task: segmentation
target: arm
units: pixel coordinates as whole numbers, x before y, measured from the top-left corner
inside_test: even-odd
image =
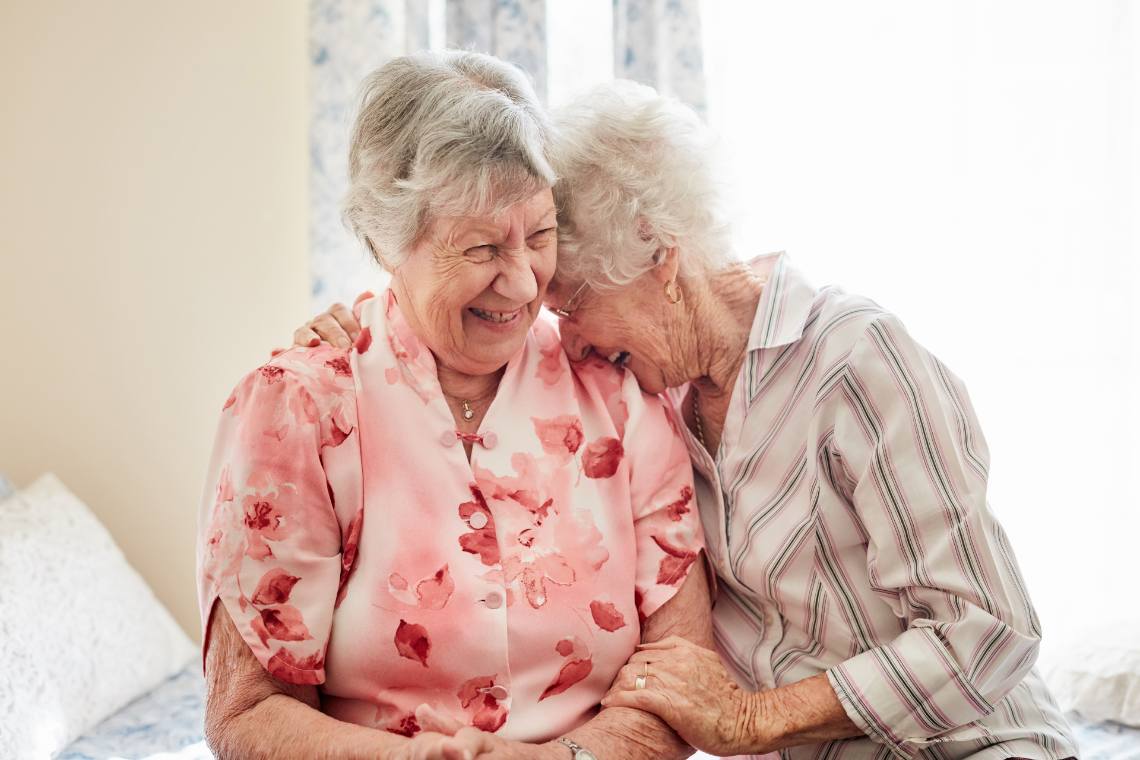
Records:
[[[569,738],[589,749],[601,758],[628,758],[632,760],[652,760],[689,757],[693,749],[659,717],[635,708],[615,706],[605,708],[594,718],[568,734]],[[641,638],[643,643],[654,643],[673,636],[703,647],[712,647],[711,603],[707,576],[702,562],[696,562],[678,593],[645,621]],[[560,752],[552,755],[557,758],[569,759],[570,753],[563,745],[557,745]]]
[[[205,720],[205,733],[208,746],[218,759],[267,760],[279,758],[304,758],[308,760],[375,760],[379,757],[406,760],[426,760],[430,758],[464,760],[490,748],[488,737],[471,728],[457,730],[455,737],[423,732],[413,740],[382,731],[339,721],[320,712],[318,692],[316,686],[285,683],[270,676],[252,654],[223,607],[215,604],[211,617],[206,659],[207,696]]]
[[[828,677],[850,719],[871,738],[906,756],[916,756],[926,741],[983,718],[1024,678],[1036,659],[1040,636],[1038,621],[1007,539],[987,504],[988,450],[962,383],[911,338],[897,318],[887,316],[872,322],[850,355],[845,406],[836,419],[835,452],[846,470],[854,509],[868,536],[867,567],[882,599],[908,627],[903,633],[829,670]]]
[[[897,638],[871,647],[825,673],[766,692],[748,694],[731,689],[715,669],[713,655],[674,645],[636,656],[654,659],[653,673],[662,672],[662,682],[647,690],[632,691],[632,680],[640,664],[632,661],[605,702],[637,706],[663,716],[696,747],[721,754],[760,753],[807,743],[865,735],[906,757],[916,756],[925,741],[983,718],[1024,676],[1034,661],[1039,635],[1037,621],[1006,538],[985,503],[988,454],[964,390],[938,361],[914,342],[895,318],[882,318],[871,325],[850,354],[832,450],[850,488],[849,499],[868,540],[867,564],[879,596],[908,627]]]

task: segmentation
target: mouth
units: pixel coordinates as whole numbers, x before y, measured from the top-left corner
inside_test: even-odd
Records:
[[[467,310],[481,320],[494,324],[508,324],[516,320],[521,316],[523,309],[518,309],[510,311],[492,311],[471,307]]]
[[[607,357],[607,360],[619,368],[624,368],[631,358],[631,354],[627,351],[616,351]]]

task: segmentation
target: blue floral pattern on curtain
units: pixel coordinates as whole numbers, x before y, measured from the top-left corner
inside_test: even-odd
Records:
[[[699,6],[699,0],[613,0],[614,58],[614,74],[616,78],[632,79],[653,86],[661,93],[673,96],[686,103],[704,117],[706,106]]]
[[[311,295],[314,310],[324,310],[332,301],[350,302],[361,289],[382,287],[387,277],[342,222],[340,211],[347,184],[347,143],[361,82],[368,73],[391,58],[433,46],[429,16],[434,0],[310,0],[311,107],[310,164]],[[698,0],[614,0],[614,76],[645,82],[690,104],[703,115],[705,103]],[[518,65],[531,77],[539,97],[545,101],[547,85],[547,0],[444,0],[445,46],[490,53]]]

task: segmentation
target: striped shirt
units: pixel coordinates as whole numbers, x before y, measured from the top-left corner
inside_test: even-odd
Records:
[[[988,451],[962,383],[908,335],[901,321],[872,302],[834,288],[814,289],[790,267],[783,253],[757,258],[752,265],[766,282],[715,460],[688,434],[708,548],[721,584],[713,616],[719,651],[739,682],[756,691],[826,673],[848,716],[866,737],[786,749],[786,759],[922,758],[1065,758],[1078,755],[1070,729],[1034,668],[1040,637],[1039,623],[1006,536],[986,503]],[[679,410],[686,388],[669,393],[675,411]]]

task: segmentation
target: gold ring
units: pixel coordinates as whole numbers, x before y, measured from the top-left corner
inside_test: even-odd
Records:
[[[635,678],[635,682],[634,686],[636,690],[646,689],[646,676],[640,676],[640,675]]]

